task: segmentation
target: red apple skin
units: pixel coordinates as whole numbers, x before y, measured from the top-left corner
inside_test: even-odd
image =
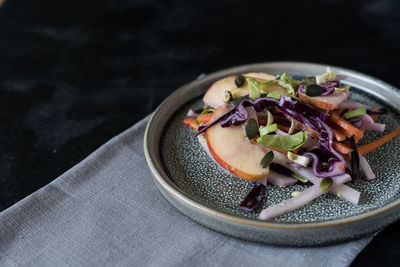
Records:
[[[222,167],[228,171],[232,174],[236,176],[245,180],[252,181],[257,181],[263,179],[266,175],[267,174],[263,174],[258,176],[251,175],[241,171],[232,167],[216,155],[216,154],[210,145],[208,141],[207,143],[210,153],[213,157],[216,162]]]
[[[242,87],[236,89],[235,80],[236,76],[230,76],[217,81],[208,89],[203,98],[203,102],[208,106],[216,108],[224,104],[225,91],[230,91],[234,90],[236,97],[243,96],[247,95],[249,92],[247,82],[244,83]],[[263,72],[256,73],[247,73],[242,75],[245,77],[254,78],[260,81],[263,81],[275,79],[275,76],[267,73],[261,73]]]
[[[210,153],[218,164],[234,175],[240,178],[251,181],[256,181],[264,178],[269,173],[269,168],[261,168],[259,165],[262,158],[265,154],[265,151],[257,145],[253,143],[245,137],[244,131],[241,126],[231,126],[223,129],[218,123],[206,131],[206,135],[207,145]],[[224,114],[231,107],[228,105],[223,105],[215,111],[211,121],[212,121]]]

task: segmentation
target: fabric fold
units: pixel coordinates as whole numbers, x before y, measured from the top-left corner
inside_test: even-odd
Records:
[[[85,159],[49,184],[4,211],[0,213],[0,265],[5,266],[166,266],[250,266],[254,265],[281,266],[348,266],[356,256],[370,241],[372,236],[342,244],[312,248],[291,248],[277,247],[235,239],[209,230],[188,219],[168,203],[157,189],[145,160],[143,152],[143,137],[145,128],[150,116],[147,117],[105,144]]]

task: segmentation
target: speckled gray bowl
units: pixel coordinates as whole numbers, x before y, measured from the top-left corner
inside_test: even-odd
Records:
[[[241,66],[217,72],[185,85],[174,92],[157,108],[146,129],[144,147],[146,159],[155,179],[156,184],[168,201],[188,217],[209,228],[228,235],[243,239],[279,245],[296,246],[313,246],[341,242],[374,232],[400,218],[400,159],[399,155],[400,137],[367,156],[377,177],[374,181],[367,181],[362,178],[349,184],[361,192],[360,204],[356,206],[329,194],[325,194],[303,208],[270,221],[261,221],[257,219],[258,213],[250,214],[242,212],[238,208],[240,202],[251,188],[251,183],[234,177],[223,170],[203,151],[196,138],[192,138],[193,132],[181,123],[189,108],[202,107],[201,97],[213,82],[223,77],[234,74],[260,71],[275,74],[287,73],[293,76],[313,75],[325,72],[326,66],[317,64],[290,62],[275,62]],[[400,127],[400,90],[388,84],[369,76],[339,67],[331,67],[338,74],[348,75],[347,83],[352,86],[353,99],[372,106],[384,106],[390,110],[390,114],[379,118],[380,122],[387,124],[385,133],[370,133],[361,141],[368,142]],[[291,192],[304,190],[303,186],[298,185],[282,188],[268,185],[264,208],[290,197]]]

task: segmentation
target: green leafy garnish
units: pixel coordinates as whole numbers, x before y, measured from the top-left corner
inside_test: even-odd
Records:
[[[295,80],[289,76],[285,73],[283,73],[280,77],[280,85],[290,90],[287,92],[292,95],[294,95],[294,92],[298,87],[301,83],[301,81]],[[284,84],[285,86],[282,85]]]
[[[267,121],[267,125],[271,125],[273,123],[274,119],[273,115],[272,114],[269,110],[266,109],[267,115],[268,113]]]
[[[290,134],[292,134],[294,130],[295,126],[295,122],[292,118],[291,121],[291,125],[288,132]]]
[[[288,93],[284,92],[277,91],[269,93],[268,92],[267,97],[269,97],[274,98],[278,100],[280,100],[282,94],[283,95],[288,95]]]
[[[326,73],[318,75],[315,76],[317,85],[318,84],[322,84],[327,83],[327,82],[332,80],[336,77],[335,73],[331,71],[329,67],[327,67]]]
[[[350,111],[344,114],[344,118],[347,119],[349,119],[355,117],[362,116],[366,114],[366,108],[364,107],[360,108],[359,108],[352,111]]]
[[[350,87],[350,85],[346,84],[341,87],[335,87],[335,90],[338,91],[349,91]]]
[[[270,133],[276,132],[278,129],[277,124],[273,124],[265,126],[260,126],[259,130],[260,134],[260,136],[262,136],[266,135]]]
[[[306,142],[308,135],[307,131],[302,131],[292,135],[269,135],[267,134],[257,138],[257,143],[258,143],[265,146],[277,148],[289,151],[291,151],[295,150],[299,148]]]
[[[286,83],[280,80],[259,81],[253,78],[246,78],[249,88],[249,97],[252,99],[260,98],[261,94],[268,94],[272,92],[281,92],[287,94],[292,95],[296,94],[292,86],[288,83]]]
[[[196,125],[199,125],[198,117],[200,117],[202,115],[214,112],[216,110],[214,109],[206,109],[204,110],[203,110],[195,120]]]
[[[289,160],[303,166],[303,167],[307,167],[310,161],[310,158],[304,156],[298,155],[289,151],[288,151],[287,155]]]

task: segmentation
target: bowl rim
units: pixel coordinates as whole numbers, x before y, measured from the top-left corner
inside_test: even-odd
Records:
[[[400,207],[400,197],[393,201],[381,207],[356,215],[348,217],[319,222],[301,223],[273,222],[247,218],[225,213],[209,207],[203,204],[198,202],[187,193],[179,188],[169,177],[160,170],[160,166],[156,164],[157,160],[150,150],[150,136],[155,126],[155,119],[169,101],[188,87],[192,86],[196,83],[219,76],[224,73],[235,72],[241,72],[241,70],[259,68],[266,66],[280,65],[285,64],[293,66],[324,67],[328,65],[324,64],[290,61],[277,61],[273,62],[265,62],[241,65],[234,67],[223,69],[203,76],[178,88],[163,101],[153,113],[146,127],[144,137],[144,153],[146,161],[158,185],[162,187],[167,192],[182,203],[206,214],[229,222],[261,228],[266,228],[286,230],[312,229],[341,226],[359,222],[379,215],[383,215],[395,209]],[[347,73],[367,82],[375,84],[388,90],[393,91],[399,96],[400,90],[394,86],[376,78],[359,72],[337,66],[329,65],[333,69],[338,70],[342,73]],[[393,102],[388,104],[398,111]]]

